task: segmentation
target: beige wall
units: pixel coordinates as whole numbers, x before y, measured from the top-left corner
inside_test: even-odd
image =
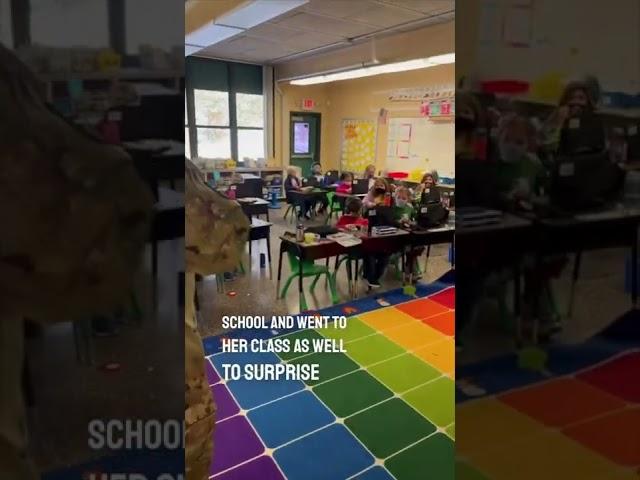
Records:
[[[437,67],[407,72],[382,75],[360,79],[343,81],[304,87],[280,84],[279,89],[283,94],[282,100],[276,93],[276,135],[275,142],[276,156],[269,163],[285,166],[289,164],[289,116],[291,111],[300,111],[302,98],[312,98],[318,107],[314,110],[322,114],[321,149],[321,158],[324,169],[340,168],[341,132],[342,119],[351,118],[377,120],[380,108],[389,110],[389,117],[419,117],[419,102],[393,102],[387,99],[393,90],[401,88],[424,87],[453,84],[455,79],[455,65]],[[378,125],[376,165],[379,170],[385,169],[387,137],[387,125]],[[451,155],[452,162],[454,161],[453,144],[450,152],[444,152]],[[282,101],[282,108],[278,102]]]
[[[324,169],[340,168],[341,132],[342,120],[348,118],[377,120],[380,108],[389,110],[389,117],[418,117],[420,104],[416,102],[393,102],[388,100],[389,94],[396,89],[455,84],[455,65],[447,65],[407,72],[389,74],[304,87],[292,85],[285,81],[278,82],[274,102],[275,124],[275,156],[269,159],[270,165],[285,166],[289,164],[289,120],[291,111],[301,111],[302,98],[312,98],[316,104],[316,111],[322,114],[321,147],[321,158]],[[455,51],[455,25],[451,22],[380,39],[376,41],[377,58],[385,63]],[[315,56],[276,66],[276,78],[284,78],[342,67],[366,60],[372,46],[368,43],[328,54]],[[387,125],[378,125],[376,164],[379,170],[385,169],[387,138]],[[453,162],[453,145],[451,145],[451,157]]]

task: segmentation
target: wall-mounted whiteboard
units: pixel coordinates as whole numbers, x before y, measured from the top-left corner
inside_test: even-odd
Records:
[[[387,141],[387,154],[386,169],[390,171],[437,170],[440,176],[454,177],[455,167],[455,124],[451,122],[433,122],[424,117],[417,118],[390,118],[389,123]]]

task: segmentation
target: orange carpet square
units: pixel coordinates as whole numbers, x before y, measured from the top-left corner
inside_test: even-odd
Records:
[[[626,466],[635,467],[640,466],[640,408],[627,409],[603,416],[591,421],[567,428],[564,432],[573,439],[594,450],[618,464]],[[579,403],[585,400],[581,398]]]
[[[397,309],[417,319],[424,319],[449,311],[449,309],[441,304],[427,298],[424,298],[409,302],[396,306]]]
[[[455,336],[455,314],[453,311],[449,311],[421,320],[421,321],[426,324],[448,336]]]
[[[625,407],[625,403],[616,397],[577,379],[571,378],[562,378],[505,394],[499,397],[503,402],[533,418],[549,426],[562,427]]]

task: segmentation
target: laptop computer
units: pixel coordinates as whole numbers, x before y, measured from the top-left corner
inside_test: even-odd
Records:
[[[394,218],[393,212],[393,208],[389,206],[377,206],[366,210],[365,216],[368,220],[368,230],[370,235],[373,227],[395,227],[397,223]]]
[[[606,148],[605,133],[604,125],[600,116],[592,112],[587,112],[578,116],[574,116],[567,119],[561,131],[559,149],[560,155],[571,155],[600,152]]]
[[[600,206],[613,197],[621,188],[624,175],[618,166],[610,162],[608,151],[603,151],[596,153],[587,153],[579,155],[562,156],[558,157],[552,171],[550,197],[552,206],[571,211],[582,210]]]
[[[368,186],[369,182],[368,179],[354,179],[352,183],[352,194],[355,195],[363,194],[367,194],[369,189]]]
[[[418,228],[423,229],[431,228],[443,225],[447,219],[449,213],[439,201],[434,203],[421,203],[417,208],[416,221]]]
[[[431,186],[433,187],[425,188],[422,194],[420,203],[422,204],[441,203],[441,193],[439,187],[435,186]]]

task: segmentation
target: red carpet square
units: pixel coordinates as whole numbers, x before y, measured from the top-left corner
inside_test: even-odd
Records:
[[[620,465],[634,467],[640,465],[640,407],[621,411],[566,429],[565,433],[577,441],[594,450]]]
[[[504,402],[519,411],[549,426],[562,427],[598,416],[608,412],[621,409],[626,405],[624,401],[586,383],[572,378],[563,378],[506,394],[498,397]]]
[[[450,288],[428,298],[434,301],[439,303],[451,309],[455,309],[455,288]]]
[[[433,316],[427,318],[422,320],[422,322],[430,326],[448,336],[455,336],[455,315],[452,311],[450,312],[446,312]]]
[[[443,305],[428,298],[424,298],[408,302],[400,305],[396,305],[395,308],[417,319],[421,320],[427,318],[449,311],[449,309]]]
[[[621,398],[629,402],[640,403],[640,352],[634,352],[625,355],[589,370],[579,375],[578,378]]]

